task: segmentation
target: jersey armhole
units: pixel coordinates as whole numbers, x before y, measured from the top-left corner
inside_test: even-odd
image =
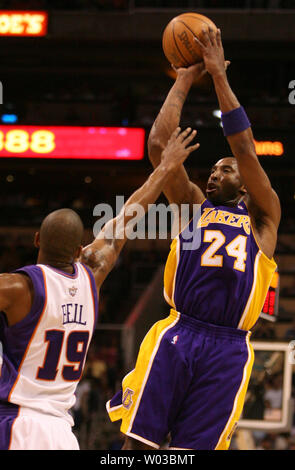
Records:
[[[33,285],[34,296],[31,308],[27,315],[23,319],[16,323],[9,328],[18,328],[29,323],[43,312],[47,301],[46,284],[45,278],[42,269],[36,266],[21,268],[13,272],[27,276],[31,281]]]
[[[95,329],[98,318],[98,317],[99,295],[94,276],[92,271],[88,266],[83,263],[79,263],[86,273],[89,279],[91,291],[92,293],[93,303],[95,316],[94,321],[94,329]]]
[[[255,232],[253,228],[253,224],[249,212],[248,204],[247,204],[246,200],[243,199],[242,203],[243,202],[248,212],[249,219],[251,230],[253,237],[258,249],[261,253],[261,254],[268,262],[269,263],[274,263],[276,264],[274,260],[274,257],[270,258],[265,254],[260,245],[255,234]]]
[[[194,218],[196,214],[193,214],[193,215],[180,231],[172,238],[172,241],[176,239],[188,226]],[[198,205],[202,209],[203,204],[207,201],[207,198],[203,198],[205,199],[199,204],[195,203],[194,205]]]

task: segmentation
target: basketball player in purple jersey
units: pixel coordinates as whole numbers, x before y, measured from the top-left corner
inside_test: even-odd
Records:
[[[114,265],[129,233],[136,224],[132,209],[136,203],[147,212],[148,205],[154,202],[161,193],[163,185],[193,150],[200,145],[191,143],[197,131],[186,130],[182,132],[177,127],[162,154],[162,161],[143,185],[128,200],[118,216],[107,223],[97,237],[89,246],[82,248],[83,226],[79,216],[71,209],[62,209],[49,214],[43,221],[40,231],[35,237],[35,246],[39,249],[37,265],[23,267],[12,274],[0,274],[0,393],[0,450],[70,450],[80,449],[71,428],[74,424],[69,411],[75,401],[75,389],[81,377],[87,352],[96,323],[98,311],[98,292],[104,280]]]
[[[220,158],[212,167],[205,196],[199,187],[190,180],[183,165],[163,188],[169,203],[190,205],[192,214],[194,204],[201,204],[201,215],[197,214],[172,242],[164,274],[164,296],[171,308],[170,317],[155,323],[142,342],[134,370],[123,379],[122,389],[106,404],[111,420],[122,420],[121,430],[126,436],[123,449],[158,449],[169,433],[171,437],[170,447],[176,449],[190,449],[201,450],[228,449],[235,428],[241,414],[254,359],[253,350],[249,340],[251,329],[259,317],[276,265],[273,259],[281,211],[279,200],[257,158],[250,122],[228,83],[220,31],[205,31],[202,43],[196,38],[202,48],[204,63],[177,70],[177,77],[152,128],[148,143],[150,159],[155,169],[160,162],[160,155],[172,131],[179,123],[183,106],[193,82],[207,71],[212,77],[222,115],[223,129],[234,157]],[[197,248],[185,249],[185,244],[197,231],[201,242]]]

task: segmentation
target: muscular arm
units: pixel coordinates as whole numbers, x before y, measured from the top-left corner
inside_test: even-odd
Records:
[[[27,276],[19,274],[0,274],[0,311],[5,312],[9,326],[11,326],[20,321],[30,312],[33,300],[34,294],[32,282]]]
[[[277,231],[281,216],[281,212],[279,199],[272,187],[268,177],[260,164],[256,154],[253,135],[250,127],[242,132],[226,137],[237,162],[241,179],[247,190],[248,196],[248,204],[249,212],[254,228],[257,237],[264,252],[270,257],[273,255],[276,243]],[[209,33],[204,30],[203,51],[203,55],[206,68],[212,76],[220,108],[223,114],[240,107],[240,103],[230,87],[223,65],[224,61],[224,54],[221,39],[220,30],[216,33],[209,29]]]
[[[272,188],[268,177],[260,164],[256,154],[253,135],[250,127],[244,131],[227,137],[230,146],[233,154],[237,160],[238,165],[241,178],[246,187],[249,197],[249,202],[254,211],[255,206],[260,215],[267,218],[278,228],[280,219],[280,205],[278,197]],[[218,75],[213,78],[216,91],[221,111],[224,113],[240,107],[240,104],[230,87],[226,75]]]
[[[145,183],[136,191],[132,195],[128,200],[117,217],[109,221],[101,231],[93,243],[83,249],[81,257],[81,261],[89,266],[94,274],[98,290],[104,280],[113,267],[123,247],[138,221],[148,210],[148,205],[154,203],[161,193],[165,183],[175,171],[180,166],[190,153],[198,148],[199,144],[188,146],[196,134],[196,131],[191,132],[187,130],[181,133],[179,128],[173,132],[173,133],[166,147],[161,156],[161,162],[149,177]],[[135,211],[138,217],[133,216]]]
[[[152,127],[148,140],[148,150],[149,158],[154,168],[160,164],[161,158],[161,154],[175,128],[179,125],[183,106],[193,82],[196,77],[204,72],[204,66],[201,64],[197,64],[187,69],[179,69],[177,73],[177,78],[168,95]],[[191,182],[183,165],[181,165],[171,176],[164,186],[163,191],[169,202],[179,204],[185,203],[194,204],[201,203],[205,197],[200,188],[195,184]]]

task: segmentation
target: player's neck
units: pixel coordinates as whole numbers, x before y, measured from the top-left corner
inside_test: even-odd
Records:
[[[227,201],[224,205],[231,207],[233,207],[237,206],[241,201],[242,203],[243,197],[239,197],[233,200]]]
[[[62,259],[51,258],[45,255],[41,252],[39,252],[37,263],[47,265],[53,268],[72,274],[74,271],[73,265],[74,263],[73,261],[61,260]]]
[[[223,202],[219,202],[212,200],[211,201],[213,204],[221,206],[236,207],[239,203],[243,201],[243,196],[240,196],[232,200],[228,200]]]

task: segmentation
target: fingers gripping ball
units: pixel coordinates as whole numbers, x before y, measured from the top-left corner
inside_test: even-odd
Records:
[[[210,27],[216,31],[217,29],[216,25],[207,17],[203,15],[195,13],[184,13],[172,19],[165,28],[162,38],[162,44],[164,53],[168,61],[176,67],[187,67],[198,62],[202,61],[202,52],[200,47],[194,38],[197,38],[202,41],[202,29],[207,29]]]

